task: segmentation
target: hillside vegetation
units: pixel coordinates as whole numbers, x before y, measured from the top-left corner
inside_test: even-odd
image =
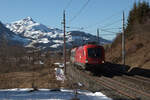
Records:
[[[126,21],[128,21],[127,25],[125,29],[125,34],[126,40],[125,38],[126,44],[125,43],[126,51],[126,64],[132,67],[137,67],[141,68],[150,69],[150,8],[149,3],[144,1],[144,2],[135,3],[133,6],[133,7],[129,13],[128,20]],[[110,48],[106,50],[106,60],[114,63],[118,63],[120,64],[122,63],[121,44],[121,34],[119,34],[116,38],[114,42],[112,44]]]

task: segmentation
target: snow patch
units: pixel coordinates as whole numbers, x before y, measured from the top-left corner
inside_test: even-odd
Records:
[[[43,39],[39,40],[39,43],[48,43],[50,41],[46,38],[41,38]]]
[[[56,79],[62,81],[66,80],[65,79],[64,71],[60,68],[55,68],[56,74]]]
[[[64,64],[62,63],[56,62],[58,63],[54,63],[54,64],[59,66],[61,68],[65,67],[64,66]]]
[[[62,45],[60,44],[55,44],[53,45],[52,45],[49,47],[56,48],[60,46]]]
[[[66,80],[65,79],[65,77],[64,72],[62,68],[64,67],[64,64],[60,63],[58,63],[58,62],[53,64],[58,65],[59,68],[55,68],[56,74],[56,79],[62,81]]]

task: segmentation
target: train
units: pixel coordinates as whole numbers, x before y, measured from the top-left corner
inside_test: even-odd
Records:
[[[71,54],[70,59],[72,64],[77,65],[84,69],[89,68],[94,66],[98,66],[105,63],[105,51],[103,46],[96,44],[85,44],[85,45],[73,48],[72,50],[71,48]]]

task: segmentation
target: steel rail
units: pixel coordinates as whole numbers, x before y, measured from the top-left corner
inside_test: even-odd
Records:
[[[150,81],[149,81],[145,79],[144,79],[140,78],[142,79],[139,78],[127,76],[123,76],[123,77],[134,80],[139,81],[150,84]]]
[[[141,76],[140,76],[137,75],[133,76],[143,80],[147,80],[150,81],[150,78],[146,78]]]
[[[124,87],[135,91],[144,95],[148,97],[150,97],[150,94],[147,93],[140,90],[138,90],[134,88],[128,86],[124,84],[122,84],[116,81],[111,79],[105,78],[105,79],[109,81],[114,82],[114,83]]]

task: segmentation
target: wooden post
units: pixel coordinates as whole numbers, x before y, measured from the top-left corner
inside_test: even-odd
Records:
[[[123,26],[122,39],[122,64],[125,65],[125,23],[124,10],[123,13]]]

